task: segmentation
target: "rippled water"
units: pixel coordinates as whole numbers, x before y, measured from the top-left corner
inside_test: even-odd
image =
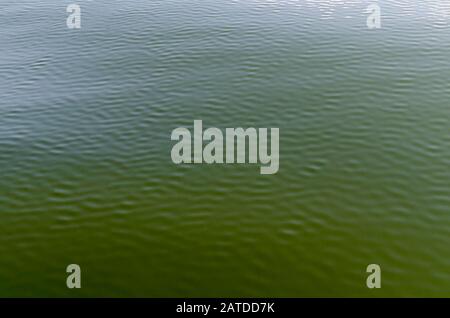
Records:
[[[381,1],[382,29],[368,30],[366,6],[377,1],[285,0],[200,0],[78,1],[82,9],[81,30],[71,30],[66,27],[68,1],[1,1],[0,16],[0,296],[450,296],[450,3],[446,1]],[[170,158],[170,131],[179,126],[192,127],[193,119],[202,119],[205,127],[280,127],[280,171],[274,175],[260,175],[258,165],[174,165]],[[371,263],[381,264],[383,288],[370,291],[366,286],[366,266]],[[75,263],[82,267],[82,289],[66,289],[66,265]]]

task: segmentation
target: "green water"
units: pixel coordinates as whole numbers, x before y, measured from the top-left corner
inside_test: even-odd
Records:
[[[366,7],[374,1],[218,0],[78,1],[82,9],[81,30],[66,28],[66,7],[71,1],[1,1],[0,15],[0,296],[119,296],[162,297],[261,296],[265,297],[354,296],[450,296],[450,6],[444,1],[380,1],[382,29],[368,30]],[[192,129],[193,119],[202,119],[205,127],[276,127],[280,129],[280,169],[276,175],[260,175],[258,165],[174,165],[170,159],[172,129],[182,126]],[[66,266],[73,263],[82,266],[82,289],[66,288]],[[373,263],[381,265],[382,289],[366,288],[366,265]]]

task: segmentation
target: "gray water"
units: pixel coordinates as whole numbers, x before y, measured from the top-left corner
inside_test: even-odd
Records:
[[[81,29],[66,28],[66,7],[71,1],[0,1],[0,296],[114,296],[167,297],[260,296],[264,297],[355,296],[450,296],[450,83],[450,1],[377,1],[381,7],[381,29],[368,29],[366,7],[375,1],[217,0],[77,1],[81,6]],[[258,165],[175,165],[170,159],[172,129],[183,126],[192,129],[193,119],[202,119],[205,127],[276,127],[280,129],[280,170],[275,175],[260,175]],[[66,288],[66,266],[73,263],[82,266],[82,289],[73,290]],[[382,289],[366,288],[366,266],[372,263],[381,265]]]

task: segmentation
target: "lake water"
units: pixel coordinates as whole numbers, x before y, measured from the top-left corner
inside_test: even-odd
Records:
[[[381,10],[381,29],[368,29],[366,7],[377,1],[285,0],[202,0],[76,1],[81,7],[81,29],[66,28],[66,7],[71,1],[1,1],[0,13],[0,296],[130,296],[153,297],[275,296],[296,297],[323,296],[450,296],[450,1],[378,1]],[[280,170],[275,175],[260,175],[258,165],[175,165],[170,159],[172,129],[183,126],[192,128],[194,119],[202,119],[204,127],[276,127],[280,129]],[[66,266],[73,263],[82,266],[82,289],[71,290],[66,287]],[[366,288],[366,266],[372,263],[381,265],[382,289]]]

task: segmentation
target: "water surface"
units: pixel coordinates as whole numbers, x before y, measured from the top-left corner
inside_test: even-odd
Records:
[[[266,297],[345,296],[450,296],[450,81],[450,5],[445,1],[378,1],[382,11],[382,29],[368,30],[366,7],[374,1],[218,0],[78,1],[82,9],[81,30],[68,30],[66,23],[68,1],[2,1],[0,14],[0,296],[120,296],[163,297],[262,296]],[[280,127],[280,170],[276,175],[263,176],[256,165],[174,165],[170,158],[170,132],[178,126],[192,127],[193,119],[202,119],[205,127]],[[370,291],[365,285],[367,264],[381,264],[383,288]],[[82,267],[82,289],[67,290],[65,267],[74,262]]]

